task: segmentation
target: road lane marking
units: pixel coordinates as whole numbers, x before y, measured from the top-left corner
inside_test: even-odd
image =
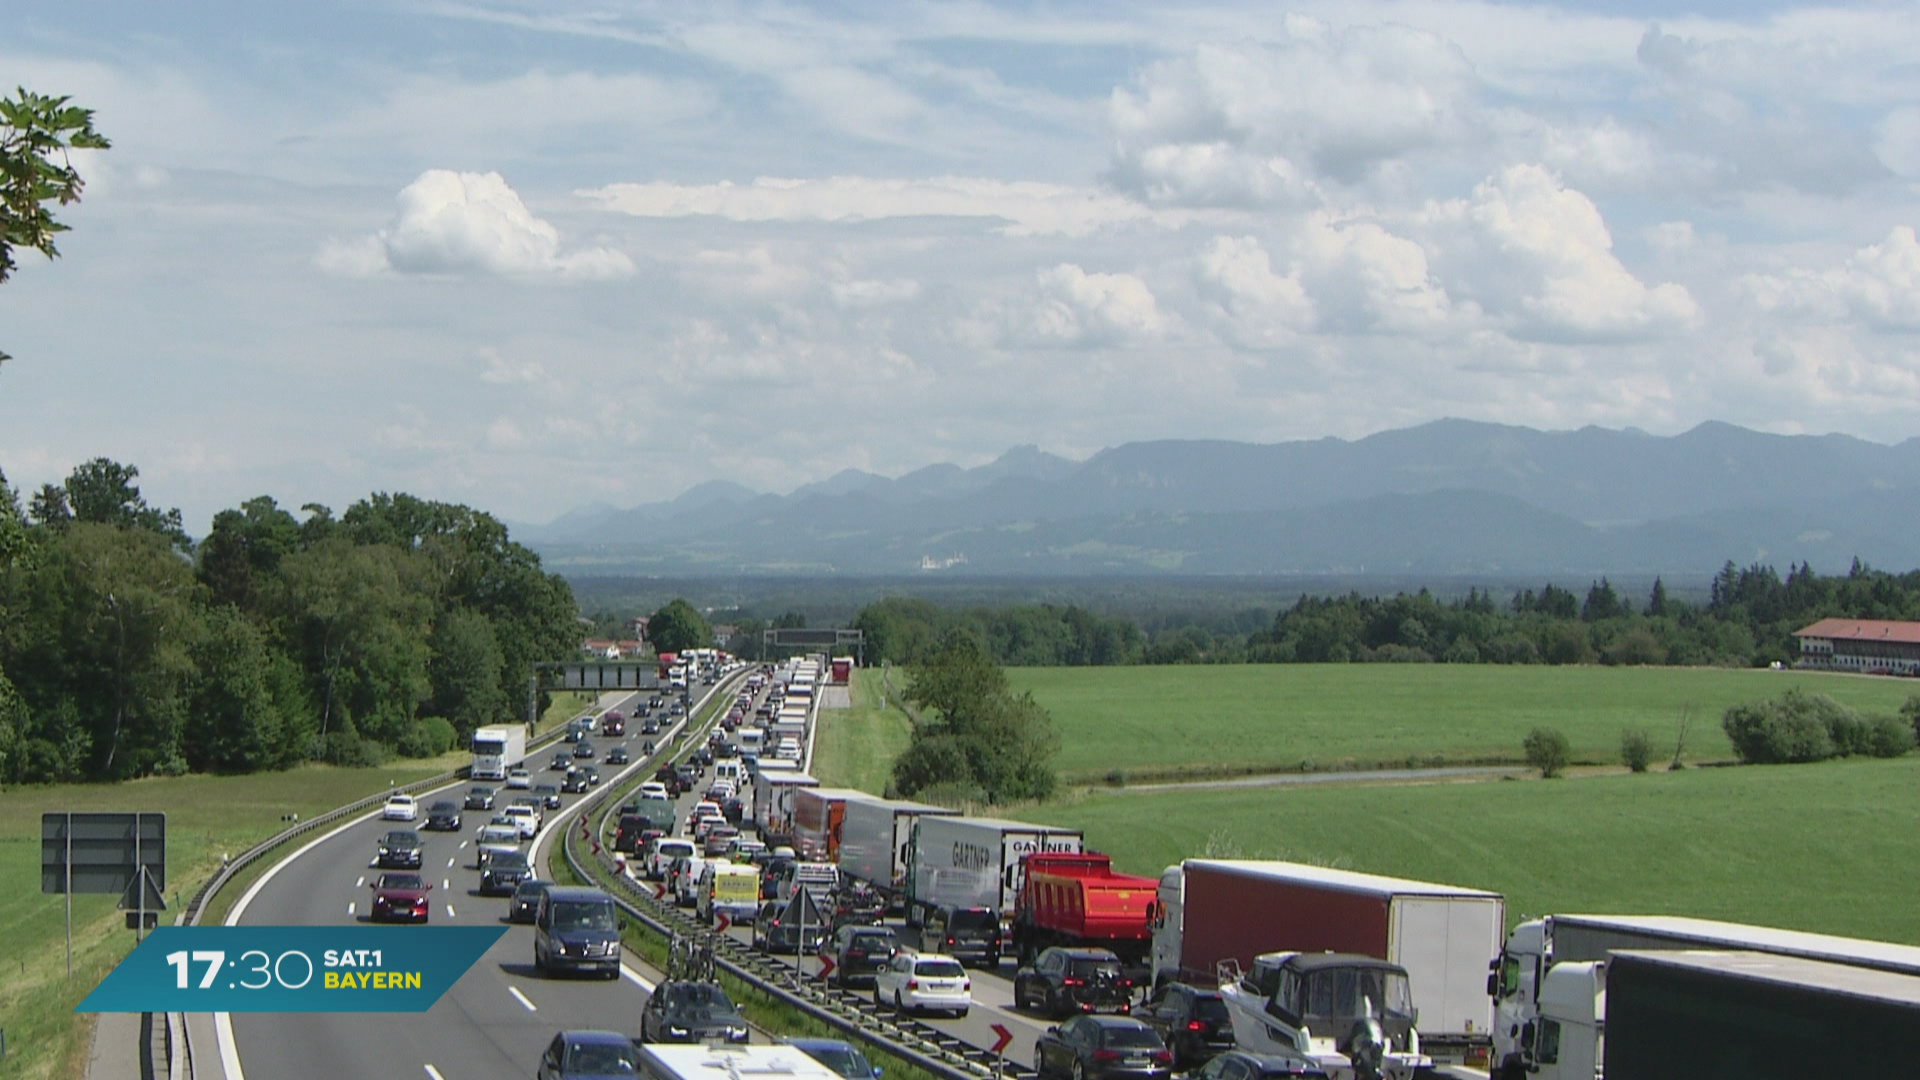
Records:
[[[446,905],[448,917],[451,918],[456,917],[455,908],[450,903]]]
[[[509,992],[530,1012],[538,1012],[537,1007],[516,987],[509,985],[508,988]]]
[[[350,917],[354,916],[356,912],[356,902],[350,902],[348,906],[347,912]]]
[[[450,889],[450,879],[443,878],[443,889]]]
[[[650,995],[655,989],[655,985],[633,969],[622,964],[620,972],[623,977],[634,983]]]
[[[365,886],[366,880],[364,876],[360,876],[356,881],[355,889],[360,888]]]
[[[450,857],[447,862],[447,867],[450,868],[454,867],[456,862],[456,858]],[[464,849],[464,842],[462,846]]]
[[[442,1074],[431,1064],[429,1063],[424,1065],[425,1071],[432,1080],[444,1080]]]
[[[468,845],[469,841],[462,841],[459,846],[459,850],[464,850]]]

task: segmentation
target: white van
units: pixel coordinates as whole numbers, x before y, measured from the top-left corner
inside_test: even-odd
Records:
[[[736,759],[716,761],[713,767],[715,780],[725,780],[731,783],[737,792],[743,781],[741,763]]]

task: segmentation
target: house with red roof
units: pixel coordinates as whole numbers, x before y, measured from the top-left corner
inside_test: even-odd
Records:
[[[1879,674],[1920,675],[1920,622],[1828,618],[1795,632],[1800,644],[1799,667]]]

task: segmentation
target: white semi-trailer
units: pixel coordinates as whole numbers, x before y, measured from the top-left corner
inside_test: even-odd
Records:
[[[843,875],[870,885],[884,896],[891,908],[903,902],[908,887],[907,873],[915,823],[923,816],[957,816],[957,810],[913,802],[872,798],[847,801],[842,819],[839,849],[839,864]]]
[[[473,757],[469,778],[476,780],[504,781],[510,768],[523,762],[526,755],[526,730],[524,725],[512,725],[479,727],[474,732],[470,744]]]
[[[1079,830],[997,819],[922,815],[917,818],[910,859],[907,913],[910,924],[918,925],[936,907],[986,907],[998,911],[1003,922],[1010,918],[1020,889],[1021,856],[1041,852],[1080,853],[1083,849],[1083,836]]]

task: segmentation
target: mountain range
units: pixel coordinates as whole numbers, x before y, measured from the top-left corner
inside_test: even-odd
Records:
[[[1268,444],[1199,440],[1124,443],[1076,462],[1024,445],[979,468],[935,464],[894,478],[851,469],[785,494],[761,493],[727,481],[703,482],[672,500],[629,508],[586,506],[543,526],[515,525],[512,532],[563,574],[665,574],[814,573],[880,577],[920,571],[980,575],[1170,574],[1511,576],[1541,574],[1710,574],[1728,561],[1844,571],[1855,557],[1888,570],[1920,566],[1920,438],[1888,446],[1842,435],[1778,436],[1711,421],[1671,438],[1634,429],[1551,431],[1459,420],[1443,420],[1348,441],[1334,438]]]

